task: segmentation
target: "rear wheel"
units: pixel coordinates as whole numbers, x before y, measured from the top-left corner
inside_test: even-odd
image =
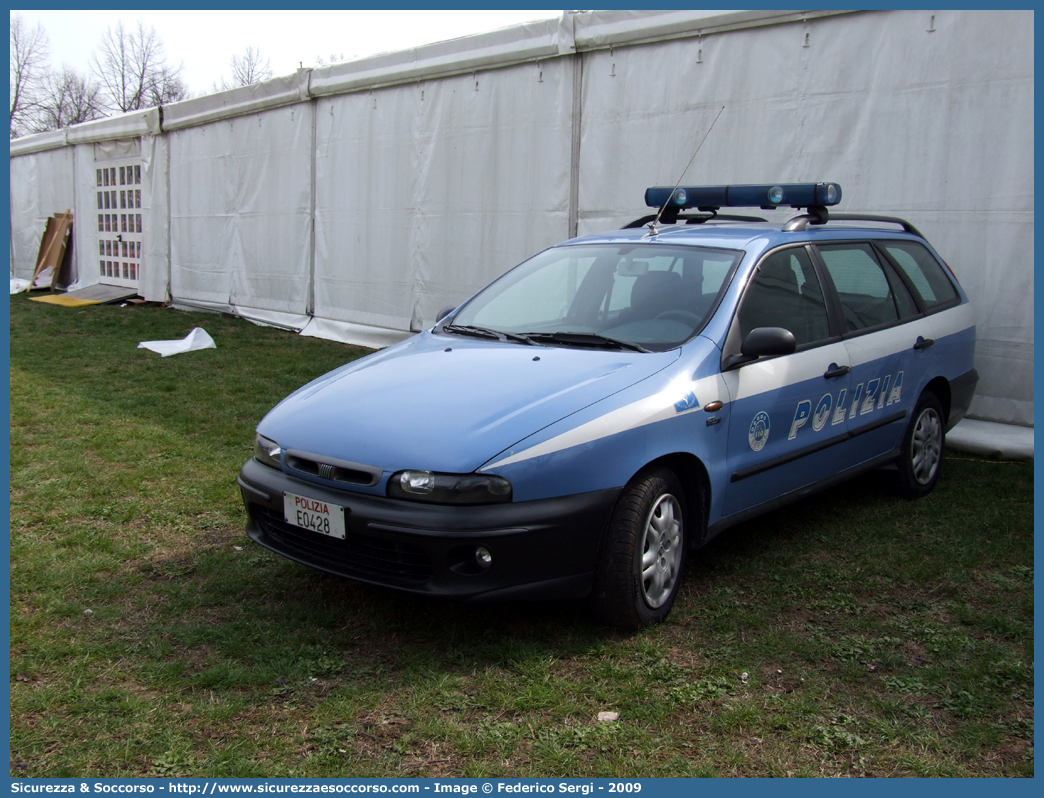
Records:
[[[903,440],[898,468],[898,486],[900,494],[907,498],[919,498],[928,494],[934,487],[939,475],[945,443],[945,431],[944,412],[937,396],[930,391],[925,391],[918,401]]]
[[[685,513],[684,496],[678,478],[667,468],[656,468],[638,475],[629,483],[617,505],[599,555],[594,591],[591,598],[592,609],[598,620],[607,625],[623,629],[634,630],[662,621],[669,613],[677,594],[685,553]]]

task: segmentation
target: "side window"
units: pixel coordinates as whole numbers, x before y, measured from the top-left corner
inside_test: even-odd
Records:
[[[798,346],[826,339],[830,336],[828,318],[820,283],[805,249],[793,248],[779,251],[768,256],[759,266],[744,297],[738,316],[741,338],[745,338],[750,331],[759,327],[780,327],[792,331]]]
[[[838,294],[845,323],[848,331],[856,331],[896,321],[899,316],[889,281],[868,244],[838,244],[820,246],[819,251]]]
[[[899,276],[890,267],[886,266],[885,271],[894,296],[895,298],[900,318],[905,320],[918,315],[920,311],[913,297]]]
[[[930,310],[935,307],[955,300],[958,295],[942,267],[925,247],[914,242],[884,241],[880,244],[895,261],[913,285],[923,302],[926,308]]]

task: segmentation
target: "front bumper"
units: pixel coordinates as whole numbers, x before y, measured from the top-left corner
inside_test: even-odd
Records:
[[[247,533],[255,542],[294,561],[336,575],[415,593],[479,600],[529,598],[581,598],[591,591],[598,546],[620,490],[614,489],[538,501],[476,506],[447,506],[418,503],[379,496],[336,490],[295,478],[250,459],[242,468],[238,481],[248,514]],[[345,507],[346,537],[343,541],[285,523],[283,511],[283,491]],[[485,570],[474,562],[475,547],[482,545],[492,554],[492,564]]]

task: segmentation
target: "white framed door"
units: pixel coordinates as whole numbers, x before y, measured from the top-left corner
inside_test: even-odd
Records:
[[[136,158],[110,161],[96,164],[97,227],[99,283],[137,289],[141,275],[143,216],[141,204],[141,160]]]

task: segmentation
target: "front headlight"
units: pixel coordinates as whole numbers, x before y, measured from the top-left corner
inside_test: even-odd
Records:
[[[257,433],[256,438],[255,451],[254,456],[257,461],[265,465],[281,470],[282,466],[281,457],[282,451],[279,444]]]
[[[408,470],[394,473],[387,483],[387,493],[389,497],[438,504],[474,505],[500,503],[512,502],[512,486],[508,480],[500,476],[472,474],[446,474],[416,470]]]

